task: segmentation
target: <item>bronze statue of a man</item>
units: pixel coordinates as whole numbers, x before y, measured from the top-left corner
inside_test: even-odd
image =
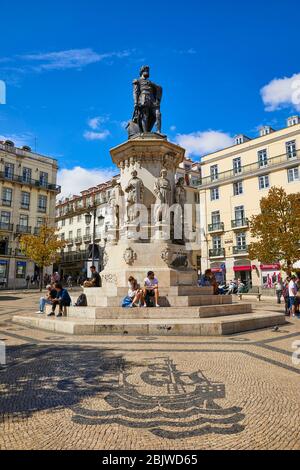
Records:
[[[129,137],[138,133],[142,133],[151,132],[155,124],[158,133],[161,133],[161,120],[160,105],[162,97],[162,88],[149,80],[150,70],[149,66],[143,66],[140,70],[140,78],[133,81],[134,112],[132,120],[128,125]]]

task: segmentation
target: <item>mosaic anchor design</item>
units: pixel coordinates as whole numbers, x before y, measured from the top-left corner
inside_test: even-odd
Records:
[[[87,425],[118,424],[128,427],[149,429],[147,430],[157,436],[169,439],[181,439],[210,433],[227,434],[235,434],[243,431],[244,427],[240,423],[245,417],[240,407],[221,408],[214,400],[225,398],[225,384],[210,382],[200,370],[190,374],[180,372],[172,359],[163,357],[158,359],[138,374],[126,371],[124,364],[120,366],[118,377],[113,388],[103,400],[112,408],[103,412],[78,406],[72,408],[75,413],[72,419],[75,423]],[[150,395],[142,394],[138,390],[144,384],[148,384],[147,390],[157,392]]]

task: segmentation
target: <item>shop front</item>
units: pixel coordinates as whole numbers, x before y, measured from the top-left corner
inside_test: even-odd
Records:
[[[217,263],[211,263],[211,270],[213,274],[214,274],[217,281],[221,285],[226,283],[226,265],[223,263],[219,263],[215,262]]]
[[[281,268],[279,263],[274,263],[276,264],[262,264],[260,265],[261,277],[261,286],[264,288],[274,288],[275,283],[282,278]]]
[[[241,260],[235,261],[233,269],[235,275],[235,279],[238,280],[238,279],[245,284],[248,288],[252,288],[252,266],[250,260],[249,260],[243,259],[245,260]]]
[[[7,288],[8,284],[8,279],[9,265],[8,260],[0,260],[0,289],[4,289]]]

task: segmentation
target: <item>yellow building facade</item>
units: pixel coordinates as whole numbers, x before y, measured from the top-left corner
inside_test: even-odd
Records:
[[[272,287],[279,272],[279,265],[265,265],[258,260],[249,260],[248,247],[251,240],[249,228],[249,219],[260,212],[260,199],[267,195],[269,190],[273,186],[281,186],[289,193],[300,192],[300,117],[292,116],[287,121],[287,127],[277,131],[268,126],[261,127],[258,138],[251,139],[244,135],[235,136],[235,145],[202,157],[201,164],[200,205],[200,238],[202,258],[201,265],[202,272],[208,268],[212,268],[218,278],[228,281],[239,278],[250,286]]]

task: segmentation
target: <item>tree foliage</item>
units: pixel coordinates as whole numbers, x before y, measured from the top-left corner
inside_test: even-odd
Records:
[[[250,224],[250,229],[251,235],[256,241],[249,244],[249,255],[251,259],[257,259],[265,263],[271,263],[280,262],[286,271],[290,271],[294,263],[299,260],[300,256],[300,193],[287,194],[283,188],[279,187],[272,187],[267,196],[261,199],[260,204],[261,213],[251,217]]]
[[[23,235],[20,239],[20,246],[23,253],[37,265],[41,270],[43,274],[43,268],[50,266],[59,260],[60,256],[58,250],[63,249],[67,243],[59,238],[55,227],[51,226],[46,222],[40,229],[38,235]]]

